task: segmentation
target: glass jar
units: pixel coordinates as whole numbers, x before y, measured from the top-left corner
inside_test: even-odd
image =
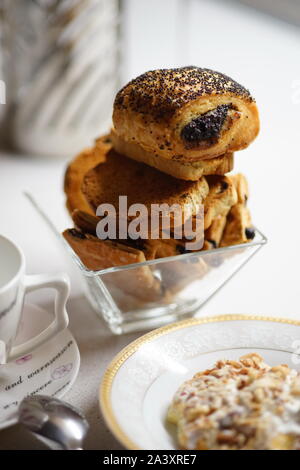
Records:
[[[118,84],[118,31],[119,13],[118,0],[2,0],[2,16],[3,73],[7,88],[7,96],[11,141],[20,150],[31,154],[63,156],[69,157],[91,143],[94,138],[107,131],[110,126],[112,104]]]

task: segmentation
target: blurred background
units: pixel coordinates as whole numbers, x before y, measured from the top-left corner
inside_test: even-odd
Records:
[[[300,2],[295,0],[66,0],[1,0],[1,76],[6,86],[6,106],[1,105],[2,127],[2,142],[25,153],[68,157],[109,128],[113,98],[117,89],[133,77],[149,69],[194,64],[224,72],[251,89],[260,106],[265,133],[271,130],[270,122],[277,124],[282,121],[282,114],[290,116],[293,100],[300,100],[299,81]],[[291,118],[289,126],[298,126]],[[278,143],[283,143],[277,134]]]
[[[1,0],[1,76],[6,86],[6,106],[1,105],[2,125],[6,127],[1,138],[5,143],[29,153],[67,156],[109,128],[112,102],[116,90],[133,77],[149,69],[193,64],[215,69],[226,73],[250,88],[261,105],[262,117],[269,121],[269,112],[274,120],[274,110],[280,119],[278,108],[283,106],[286,112],[297,95],[299,84],[300,1],[296,0],[115,0]]]
[[[232,77],[250,90],[257,101],[261,117],[261,133],[252,146],[235,156],[235,172],[243,171],[249,179],[251,192],[249,203],[254,222],[270,239],[268,247],[222,293],[230,298],[228,305],[229,312],[239,311],[244,304],[242,292],[247,296],[247,305],[257,311],[257,297],[247,295],[249,285],[256,289],[266,312],[271,298],[276,297],[270,310],[281,312],[288,302],[294,309],[298,304],[298,267],[300,260],[299,249],[295,243],[300,227],[297,211],[300,162],[299,149],[300,103],[300,0],[25,0],[1,0],[1,77],[6,83],[6,104],[0,104],[2,140],[3,151],[0,155],[0,181],[1,201],[9,199],[10,205],[1,205],[12,235],[16,233],[19,221],[12,220],[12,203],[21,204],[15,194],[25,186],[37,194],[49,192],[52,206],[62,196],[61,181],[67,161],[82,149],[92,143],[93,139],[109,129],[113,100],[116,90],[132,78],[149,69],[193,64],[214,69]],[[239,298],[229,294],[237,289],[242,294]]]

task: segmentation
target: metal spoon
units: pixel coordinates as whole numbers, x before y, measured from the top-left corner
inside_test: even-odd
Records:
[[[19,422],[25,426],[30,431],[59,445],[66,450],[82,450],[83,441],[87,433],[89,426],[87,421],[80,411],[69,404],[53,397],[38,395],[34,396],[26,397],[21,403],[19,407]]]

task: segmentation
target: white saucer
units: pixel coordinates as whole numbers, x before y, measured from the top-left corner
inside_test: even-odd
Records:
[[[33,394],[41,394],[54,396],[61,398],[73,385],[79,372],[80,358],[78,347],[74,338],[68,328],[60,333],[54,338],[43,345],[32,353],[0,367],[0,429],[4,429],[16,422],[16,412],[19,402],[26,396]],[[24,308],[22,320],[15,345],[25,341],[38,333],[48,325],[52,319],[50,314],[45,310],[31,304],[26,304]]]

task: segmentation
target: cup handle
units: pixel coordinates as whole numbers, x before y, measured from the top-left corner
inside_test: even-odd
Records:
[[[55,318],[51,324],[47,328],[37,335],[24,343],[20,345],[13,347],[10,352],[8,360],[14,360],[27,354],[51,339],[68,326],[69,318],[66,309],[66,303],[70,289],[69,278],[64,274],[39,274],[35,275],[26,275],[24,283],[25,285],[25,294],[29,292],[37,290],[41,288],[53,288],[57,291],[55,299]]]
[[[5,342],[0,340],[0,365],[2,365],[6,363],[6,346]]]

